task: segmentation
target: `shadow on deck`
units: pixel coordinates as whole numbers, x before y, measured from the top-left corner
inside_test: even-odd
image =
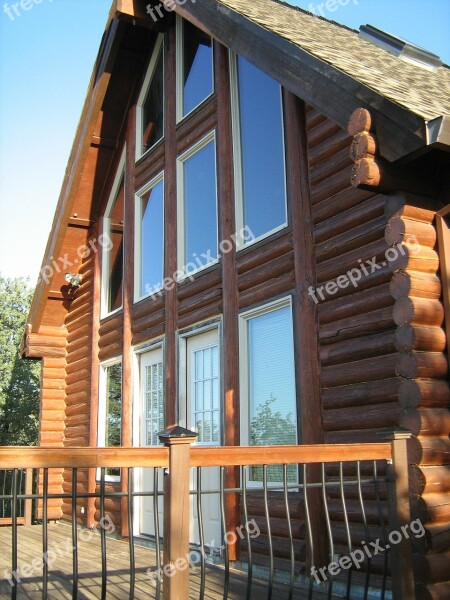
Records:
[[[49,575],[47,598],[51,600],[62,600],[72,598],[72,545],[70,523],[58,522],[48,526],[48,553]],[[18,527],[18,599],[42,599],[42,526]],[[100,536],[87,530],[80,530],[78,549],[79,573],[78,600],[97,600],[101,598],[102,576]],[[129,600],[130,576],[129,546],[128,541],[107,537],[107,600]],[[154,574],[155,554],[153,549],[135,544],[135,589],[134,596],[135,600],[156,598],[156,582],[148,573],[149,566]],[[7,578],[11,578],[11,561],[12,536],[10,527],[1,527],[0,532],[0,599],[11,598],[11,585]],[[220,566],[208,565],[206,569],[206,584],[205,599],[214,600],[223,598],[224,584],[224,571]],[[231,569],[229,599],[234,600],[246,598],[246,573]],[[267,597],[268,587],[266,581],[254,577],[251,597],[261,599]],[[200,569],[192,568],[190,580],[190,599],[199,598],[200,582]],[[272,598],[279,600],[289,597],[287,587],[281,583],[275,583]],[[309,597],[304,589],[296,588],[294,598],[298,600]],[[315,590],[314,599],[321,600],[327,596]],[[333,600],[344,596],[333,595]]]

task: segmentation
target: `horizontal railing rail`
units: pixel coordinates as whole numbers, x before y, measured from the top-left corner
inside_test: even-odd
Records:
[[[34,502],[42,522],[42,552],[45,557],[49,553],[48,531],[49,503],[58,499],[70,506],[72,546],[72,598],[77,598],[80,591],[79,556],[79,503],[96,502],[101,551],[101,581],[99,597],[106,598],[108,579],[107,529],[104,525],[113,500],[121,502],[122,528],[129,533],[129,599],[135,598],[137,572],[135,564],[135,502],[147,498],[153,504],[154,557],[148,567],[150,597],[178,600],[189,598],[189,567],[184,558],[195,551],[199,567],[198,598],[204,599],[211,563],[219,563],[223,576],[223,598],[248,598],[263,577],[268,598],[314,598],[316,593],[324,593],[331,599],[336,591],[352,599],[357,587],[362,598],[370,599],[373,587],[381,600],[390,596],[388,558],[391,562],[392,593],[395,600],[412,599],[410,548],[404,539],[388,552],[388,533],[408,523],[407,492],[404,479],[407,474],[406,439],[396,439],[388,443],[254,447],[192,447],[195,437],[164,438],[167,447],[144,448],[0,448],[0,471],[11,471],[13,483],[10,493],[0,494],[0,500]],[[222,537],[215,550],[206,538],[204,519],[207,498],[216,497],[220,516]],[[365,555],[361,561],[336,577],[329,566],[361,548],[361,543],[366,546],[376,542],[382,550],[379,556]],[[71,470],[71,486],[57,493],[49,489],[49,473],[53,469]],[[18,485],[18,472],[25,468],[39,472],[39,488],[24,492]],[[242,596],[230,596],[230,562],[239,566],[245,574]],[[19,515],[13,510],[12,518],[11,573],[17,573]],[[82,490],[80,471],[97,468],[99,478],[95,491]],[[135,488],[135,472],[141,468],[154,470],[150,488]],[[47,599],[49,587],[49,564],[42,561],[42,598]],[[203,477],[211,468],[219,470],[219,485],[207,488]],[[119,489],[105,477],[109,469],[121,469],[122,482]],[[196,543],[192,545],[189,523],[191,517],[190,496],[196,512]],[[11,577],[11,598],[15,600],[21,582]],[[257,566],[256,557],[264,559],[264,567]],[[163,525],[158,517],[164,503]],[[280,577],[284,582],[281,595],[279,584]],[[256,526],[260,534],[257,539],[253,534]],[[161,537],[165,549],[161,559]]]

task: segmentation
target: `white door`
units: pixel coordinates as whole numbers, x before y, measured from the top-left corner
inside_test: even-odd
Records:
[[[140,437],[139,446],[144,447],[160,446],[157,433],[164,429],[164,380],[162,347],[160,347],[140,355],[140,390],[139,397]],[[142,497],[140,504],[140,534],[155,535],[155,508],[153,496]],[[154,468],[140,470],[139,490],[151,493],[154,489]],[[163,502],[161,497],[158,501],[158,508],[159,536],[163,536]],[[163,474],[159,470],[157,486],[159,492],[163,492]]]
[[[222,434],[221,427],[220,352],[218,330],[214,329],[203,333],[188,337],[186,341],[186,427],[198,433],[196,446],[217,446],[221,444]],[[202,494],[201,498],[202,516],[205,545],[216,549],[222,546],[220,506],[220,494]],[[220,490],[220,468],[201,468],[201,487],[202,491]],[[196,544],[200,543],[197,498],[194,494],[191,498],[191,526],[190,541]],[[197,490],[197,476],[194,469],[191,475],[191,489]]]

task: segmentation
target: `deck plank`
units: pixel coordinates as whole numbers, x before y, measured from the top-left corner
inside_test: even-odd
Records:
[[[49,572],[48,595],[49,600],[69,600],[72,596],[72,545],[70,524],[63,522],[48,525],[48,552]],[[18,528],[18,558],[20,583],[17,596],[19,600],[37,600],[42,598],[42,525]],[[79,530],[78,556],[79,560],[79,600],[99,600],[101,588],[101,562],[100,535],[86,530]],[[107,537],[108,600],[129,600],[130,569],[128,541]],[[155,587],[146,570],[155,568],[155,553],[153,549],[135,544],[136,579],[134,599],[139,600],[155,598]],[[10,598],[11,586],[7,579],[11,574],[11,559],[12,539],[10,527],[0,527],[0,599]],[[210,600],[218,600],[223,598],[224,575],[222,568],[208,565],[206,577],[206,590],[205,599]],[[246,575],[240,571],[233,570],[231,574],[229,600],[238,600],[245,597],[246,587]],[[253,579],[252,598],[260,600],[267,596],[267,581]],[[194,568],[191,572],[190,583],[190,599],[198,598],[200,585],[199,570]],[[280,600],[288,597],[287,586],[276,582],[273,598]],[[296,589],[294,599],[299,600],[308,597],[304,590]],[[322,600],[326,598],[325,594],[315,591],[314,600]],[[23,566],[29,564],[29,572],[22,572]],[[342,598],[333,594],[333,599]]]

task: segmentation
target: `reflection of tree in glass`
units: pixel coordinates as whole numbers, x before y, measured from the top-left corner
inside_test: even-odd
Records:
[[[251,445],[291,445],[297,443],[297,434],[295,421],[292,413],[288,413],[284,418],[279,411],[274,412],[271,406],[276,400],[272,393],[268,399],[257,407],[256,415],[251,422],[250,441]],[[268,482],[283,482],[283,467],[280,465],[273,465],[267,467]],[[251,481],[263,481],[263,470],[261,466],[251,467]],[[296,465],[289,465],[287,469],[287,474],[288,482],[296,482],[297,478],[297,469]]]
[[[211,431],[211,424],[210,419],[207,415],[203,415],[202,419],[198,419],[197,422],[198,442],[204,442],[209,443],[214,442],[219,443],[219,432],[218,423],[216,422],[213,423],[212,432]]]
[[[120,363],[107,368],[107,394],[105,446],[120,446],[121,440],[121,416],[122,394],[122,366]]]

